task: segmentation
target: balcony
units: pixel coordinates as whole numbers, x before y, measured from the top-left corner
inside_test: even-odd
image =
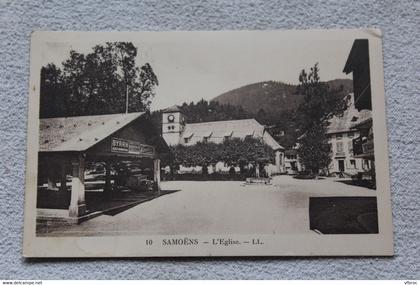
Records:
[[[365,136],[364,138],[360,137],[353,139],[353,149],[354,157],[364,158],[369,159],[373,159],[374,157],[374,146],[373,135],[370,135],[366,138]]]

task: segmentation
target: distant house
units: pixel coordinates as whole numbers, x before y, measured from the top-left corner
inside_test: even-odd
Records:
[[[353,94],[350,94],[350,104],[341,116],[334,116],[329,122],[327,133],[331,147],[332,155],[332,160],[329,166],[329,170],[330,174],[338,173],[349,176],[356,174],[359,172],[370,170],[370,164],[368,160],[356,156],[353,143],[354,139],[360,136],[359,132],[354,126],[370,118],[371,118],[371,110],[363,110],[359,111],[355,108],[354,103]]]
[[[271,166],[270,173],[280,173],[285,171],[284,164],[284,153],[285,149],[267,132],[264,126],[259,123],[254,119],[249,119],[222,121],[216,121],[200,123],[186,123],[186,119],[179,106],[173,106],[163,111],[162,120],[162,136],[168,145],[193,145],[199,142],[212,142],[218,144],[228,139],[235,138],[246,139],[247,137],[252,138],[260,138],[266,144],[272,148],[275,154],[275,164]]]
[[[285,151],[285,170],[287,173],[288,174],[295,174],[301,171],[302,171],[302,167],[299,161],[298,156],[297,150],[296,148],[292,148]]]

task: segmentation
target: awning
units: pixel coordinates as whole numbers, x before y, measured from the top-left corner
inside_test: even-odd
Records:
[[[375,160],[374,153],[372,152],[368,152],[370,153],[364,153],[357,155],[352,156],[355,158],[361,158],[371,160]]]

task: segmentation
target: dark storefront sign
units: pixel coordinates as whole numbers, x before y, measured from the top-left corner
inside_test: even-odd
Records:
[[[153,155],[154,153],[154,149],[153,147],[149,145],[141,144],[139,142],[128,140],[117,138],[112,138],[111,143],[111,152],[118,153],[125,153],[137,155]]]

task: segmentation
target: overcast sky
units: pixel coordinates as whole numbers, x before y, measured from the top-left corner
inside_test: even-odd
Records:
[[[152,110],[165,108],[172,105],[204,99],[209,100],[225,92],[249,84],[269,80],[280,81],[294,84],[298,83],[298,75],[302,69],[309,69],[314,63],[319,62],[321,80],[325,81],[338,78],[351,78],[351,74],[347,75],[342,72],[346,60],[352,45],[354,38],[350,37],[342,37],[334,39],[305,33],[298,34],[265,32],[259,33],[190,33],[177,32],[173,33],[145,33],[114,37],[94,36],[70,37],[68,39],[47,41],[41,55],[42,65],[52,62],[61,67],[61,62],[67,58],[71,49],[84,53],[90,52],[92,46],[109,41],[119,40],[132,41],[139,51],[137,62],[139,66],[149,61],[157,76],[160,83],[156,90],[156,96],[153,100]]]

